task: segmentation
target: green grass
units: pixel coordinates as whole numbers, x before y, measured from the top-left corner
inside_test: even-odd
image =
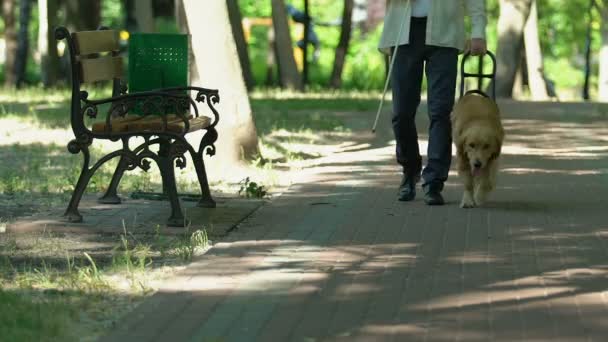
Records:
[[[0,288],[0,318],[0,331],[2,331],[2,340],[9,341],[74,341],[78,340],[77,336],[69,329],[70,325],[70,321],[78,318],[78,310],[74,307],[69,305],[64,299],[54,296],[32,296],[17,292],[4,291]]]
[[[252,106],[254,113],[272,108],[279,110],[314,110],[337,111],[366,111],[373,110],[377,107],[381,92],[377,91],[368,92],[364,91],[345,91],[321,89],[308,91],[305,93],[300,93],[269,88],[254,91],[250,96]]]
[[[263,150],[272,150],[273,159],[280,159],[286,162],[317,157],[313,154],[291,148],[294,142],[318,143],[323,132],[342,132],[349,131],[337,113],[347,111],[369,111],[377,105],[377,94],[362,92],[312,92],[304,94],[268,89],[253,92],[251,102],[256,125]],[[38,143],[35,139],[7,145],[0,144],[0,159],[13,161],[0,164],[0,207],[3,201],[23,203],[31,202],[32,196],[43,197],[43,201],[54,203],[65,201],[77,179],[82,163],[82,155],[69,155],[65,146],[46,143],[42,137]],[[0,91],[0,99],[4,100],[0,108],[0,121],[17,122],[31,128],[33,133],[47,130],[53,134],[64,134],[68,140],[72,135],[69,120],[69,91],[62,89],[47,91],[40,88],[27,88],[21,91],[7,90]],[[138,172],[127,173],[121,183],[121,191],[159,191],[161,186],[158,171],[153,167],[150,173]],[[106,163],[95,175],[88,186],[87,192],[102,193],[109,183],[117,161]],[[101,150],[93,144],[92,161],[104,154]],[[108,92],[104,87],[93,91],[95,96],[106,96]],[[190,189],[193,184],[180,182],[180,189]],[[7,138],[23,133],[7,131]],[[281,138],[270,137],[277,132],[282,132]],[[268,165],[264,164],[267,171],[271,171]]]
[[[0,146],[0,159],[13,161],[9,163],[0,163],[0,206],[4,200],[16,203],[26,203],[36,198],[47,204],[63,202],[68,198],[78,178],[82,164],[82,155],[71,155],[64,146],[36,144],[16,145]],[[121,184],[122,189],[132,190],[151,191],[160,189],[160,182],[151,182],[152,175],[156,173],[137,172],[126,174]],[[88,186],[87,191],[97,193],[104,191],[109,183],[118,160],[105,164],[94,176]],[[93,160],[101,156],[102,152],[94,148],[92,152]]]
[[[168,275],[166,268],[183,264],[205,251],[210,242],[205,228],[188,227],[183,234],[176,236],[166,236],[158,226],[153,236],[134,235],[125,229],[123,234],[114,237],[108,244],[115,244],[106,255],[99,255],[99,251],[93,250],[76,255],[71,254],[68,247],[74,243],[74,239],[46,232],[29,239],[21,235],[0,234],[0,322],[1,340],[14,341],[65,341],[91,339],[103,332],[115,321],[131,309],[133,304],[154,291],[147,283],[154,278]],[[97,257],[91,256],[97,251]]]
[[[107,328],[135,303],[153,291],[149,284],[150,277],[166,275],[164,268],[184,264],[205,251],[210,242],[204,227],[190,227],[178,236],[165,235],[159,225],[153,235],[134,235],[125,228],[121,235],[86,237],[46,233],[33,237],[0,233],[0,303],[0,329],[2,337],[12,341],[29,340],[81,340],[83,336],[92,338]],[[43,134],[72,140],[69,118],[69,90],[44,91],[36,87],[20,91],[0,90],[0,124],[16,124],[19,129],[5,131],[4,141],[0,145],[0,160],[9,161],[0,163],[0,193],[1,225],[12,217],[27,215],[51,206],[65,206],[81,169],[82,156],[68,153],[65,146],[46,142]],[[348,92],[298,94],[273,90],[265,90],[253,93],[251,103],[262,150],[273,155],[272,162],[263,155],[254,163],[267,180],[278,178],[275,168],[280,159],[285,166],[292,161],[318,157],[317,152],[310,152],[300,147],[337,143],[349,128],[339,115],[346,111],[368,111],[376,105],[377,94]],[[157,171],[154,167],[150,173],[138,172],[127,173],[121,184],[121,191],[160,191],[160,183]],[[87,192],[102,192],[109,183],[116,162],[111,162],[100,169],[90,182]],[[252,176],[241,195],[255,197],[270,189],[267,184]],[[69,246],[92,241],[104,246],[74,253]],[[104,152],[95,147],[92,152],[93,161]],[[191,184],[180,183],[181,190],[192,190]],[[27,133],[20,139],[20,130]],[[235,193],[242,184],[236,184]],[[105,90],[98,90],[102,96]]]

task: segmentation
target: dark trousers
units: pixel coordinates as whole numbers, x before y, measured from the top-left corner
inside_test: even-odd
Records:
[[[410,31],[409,44],[399,46],[391,77],[393,96],[393,112],[392,124],[397,144],[396,151],[398,163],[402,166],[405,173],[416,177],[420,175],[421,169],[424,188],[433,187],[439,191],[443,190],[443,183],[447,180],[452,156],[451,146],[452,142],[450,116],[454,103],[455,90],[457,74],[458,49],[425,45],[426,27],[426,18],[413,18]],[[423,69],[426,73],[428,88],[428,111],[430,121],[427,165],[422,171],[422,161],[420,156],[415,116],[420,103]]]

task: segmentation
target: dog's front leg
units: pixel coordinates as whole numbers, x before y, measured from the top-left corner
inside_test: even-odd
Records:
[[[464,180],[464,191],[462,199],[460,206],[462,208],[474,208],[476,203],[473,196],[474,185],[473,178],[469,170],[465,170],[467,171],[462,171],[462,177]]]
[[[475,186],[474,199],[476,205],[481,206],[486,202],[489,193],[494,189],[497,170],[497,163],[492,162],[487,169],[483,175],[477,179]]]
[[[486,202],[487,196],[489,189],[485,180],[483,180],[476,184],[475,185],[474,197],[474,202],[475,202],[477,206],[481,206]]]
[[[485,175],[478,178],[475,185],[474,200],[477,206],[482,206],[486,201],[489,193],[493,188],[493,183],[489,175]]]

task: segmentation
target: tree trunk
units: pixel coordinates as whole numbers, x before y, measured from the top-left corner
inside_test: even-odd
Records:
[[[79,0],[80,14],[82,17],[83,29],[88,30],[95,30],[99,28],[101,24],[101,0]]]
[[[303,36],[302,57],[302,64],[303,68],[302,73],[302,89],[305,89],[308,84],[309,80],[309,46],[311,37],[312,19],[311,21],[310,11],[309,0],[304,0],[304,19],[303,26],[304,32]]]
[[[38,50],[41,56],[41,76],[42,82],[45,87],[50,87],[55,85],[57,81],[59,72],[59,60],[56,41],[54,37],[54,29],[57,25],[57,0],[38,0],[39,16]]]
[[[137,24],[137,30],[140,32],[151,33],[155,32],[155,27],[152,0],[134,0],[133,8],[135,17],[135,20]]]
[[[268,44],[267,42],[266,63],[266,75],[265,86],[275,86],[274,78],[274,74],[276,65],[276,45],[274,31],[273,27],[269,27],[267,34]]]
[[[66,12],[66,17],[68,20],[68,28],[72,31],[94,30],[98,29],[101,23],[101,0],[65,0]]]
[[[537,5],[537,0],[533,0],[532,2],[528,19],[524,29],[524,35],[526,59],[528,75],[528,82],[532,100],[537,101],[546,101],[549,99],[547,91],[547,85],[543,76],[543,57],[539,40]]]
[[[522,45],[520,57],[518,63],[517,71],[515,76],[513,89],[512,94],[512,98],[516,100],[525,100],[527,96],[524,89],[529,89],[528,64],[526,58],[526,48],[525,43]]]
[[[153,12],[155,17],[165,17],[174,18],[175,10],[175,1],[173,0],[153,0]]]
[[[598,81],[599,85],[599,89],[598,100],[602,102],[608,102],[608,5],[605,1],[600,10],[601,14],[601,34],[602,40],[599,59],[600,67],[599,79]]]
[[[330,86],[333,88],[340,88],[342,84],[342,74],[346,57],[348,51],[352,27],[352,14],[354,6],[354,0],[344,0],[344,7],[341,32],[339,43],[336,50],[334,64],[330,81]]]
[[[498,37],[497,60],[496,91],[496,96],[500,98],[511,98],[515,77],[517,71],[519,58],[522,48],[524,27],[530,12],[532,0],[500,0],[500,14],[498,22]]]
[[[251,68],[251,65],[248,52],[248,48],[242,24],[242,17],[237,0],[226,0],[230,22],[236,45],[239,59],[243,73],[243,77],[248,90],[252,89],[254,85],[254,80]]]
[[[5,54],[4,75],[5,79],[4,82],[6,87],[15,86],[16,80],[14,72],[17,50],[16,15],[15,17],[16,4],[16,0],[3,0],[2,7],[2,12],[4,23],[5,35]]]
[[[217,153],[212,164],[221,165],[226,168],[242,163],[243,159],[253,159],[259,155],[257,132],[252,116],[251,109],[231,28],[226,3],[221,1],[204,2],[199,0],[177,0],[176,7],[178,23],[181,30],[191,34],[191,44],[193,55],[193,64],[191,68],[191,84],[220,90],[221,101],[218,107],[220,118],[218,129],[219,139],[217,143]]]
[[[25,81],[26,69],[29,53],[29,25],[31,17],[31,10],[32,4],[31,0],[20,0],[19,23],[18,40],[15,65],[14,71],[15,75],[15,84],[19,89]]]
[[[125,27],[128,32],[136,32],[138,29],[137,25],[137,21],[135,11],[135,0],[125,0],[124,4],[125,18],[124,16],[125,22]]]
[[[283,0],[272,0],[272,14],[276,48],[277,61],[279,69],[279,81],[281,86],[285,88],[298,89],[302,89],[302,81],[301,76],[298,71],[293,52],[293,44],[288,23],[286,8]]]

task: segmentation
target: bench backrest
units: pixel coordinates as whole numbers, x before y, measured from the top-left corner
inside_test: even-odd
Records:
[[[119,79],[123,77],[123,63],[122,58],[118,54],[120,49],[118,37],[118,33],[113,30],[100,30],[96,31],[84,31],[72,33],[75,52],[80,73],[79,81],[82,83],[89,83],[108,80]]]
[[[72,96],[71,111],[71,124],[76,137],[88,132],[84,122],[84,118],[81,112],[81,98],[89,95],[81,90],[81,85],[101,81],[113,81],[113,95],[118,95],[120,88],[120,80],[124,77],[123,70],[123,61],[120,55],[120,48],[118,32],[113,30],[84,31],[71,33],[64,27],[58,27],[55,31],[55,39],[66,41],[66,52],[69,58],[71,70]]]

